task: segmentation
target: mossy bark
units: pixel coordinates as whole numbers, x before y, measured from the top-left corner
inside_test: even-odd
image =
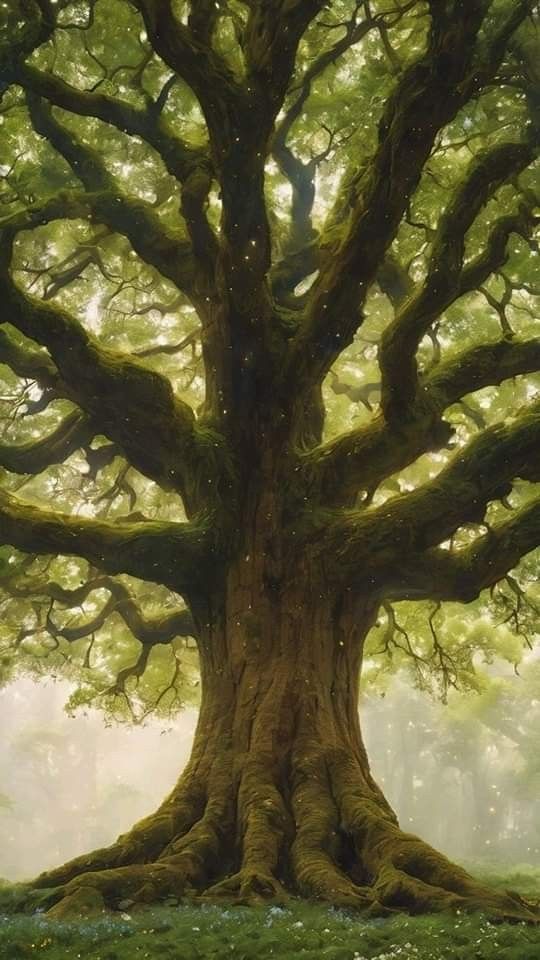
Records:
[[[140,822],[113,845],[42,875],[35,883],[54,917],[118,906],[127,900],[145,904],[175,897],[230,900],[247,903],[298,895],[379,914],[395,910],[417,912],[450,908],[483,909],[494,916],[532,920],[534,911],[516,896],[490,892],[419,839],[401,831],[395,815],[371,775],[360,731],[357,703],[363,640],[376,612],[374,604],[342,597],[336,604],[303,570],[286,591],[253,590],[254,561],[246,555],[229,577],[227,605],[201,625],[202,703],[191,758],[172,793],[155,814]],[[449,815],[441,802],[441,816]]]

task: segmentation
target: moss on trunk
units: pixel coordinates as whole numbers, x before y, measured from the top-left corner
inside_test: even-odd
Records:
[[[357,709],[358,681],[363,639],[375,614],[372,604],[330,603],[320,590],[292,588],[278,595],[267,591],[257,609],[249,602],[250,578],[240,565],[231,581],[226,617],[216,617],[203,627],[201,641],[203,697],[191,758],[172,793],[154,815],[144,819],[109,848],[80,858],[41,876],[35,883],[54,917],[119,905],[126,900],[148,904],[172,896],[250,902],[300,895],[381,915],[394,910],[413,912],[447,909],[482,909],[496,917],[533,920],[534,910],[517,896],[489,891],[418,838],[400,831],[395,815],[371,775],[360,732]]]

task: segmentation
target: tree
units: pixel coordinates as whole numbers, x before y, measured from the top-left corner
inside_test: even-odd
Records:
[[[1,343],[13,416],[0,451],[5,474],[0,503],[0,535],[16,552],[8,560],[7,595],[31,600],[16,639],[62,653],[62,644],[90,638],[84,658],[90,667],[95,637],[116,616],[106,637],[112,662],[128,631],[141,647],[137,662],[119,671],[112,691],[122,695],[149,667],[155,647],[190,635],[197,640],[203,694],[191,761],[159,811],[107,848],[39,877],[57,914],[86,902],[151,901],[174,893],[237,896],[244,901],[292,891],[368,910],[482,907],[494,914],[531,918],[533,909],[511,895],[492,893],[419,839],[401,831],[393,812],[371,775],[358,724],[357,697],[364,639],[379,615],[393,628],[392,601],[430,601],[434,657],[449,682],[453,671],[433,623],[442,601],[469,602],[505,577],[540,541],[538,377],[540,342],[533,334],[537,265],[534,166],[538,145],[538,73],[533,3],[526,0],[334,0],[191,0],[16,0],[2,11],[4,185],[0,277],[4,322]],[[90,619],[59,625],[54,613],[60,607],[93,611]],[[157,614],[140,609],[141,581],[156,584]],[[85,502],[80,485],[112,474],[115,481]],[[38,558],[64,556],[68,587],[52,578],[60,563]],[[331,396],[357,404],[344,418]],[[176,646],[174,681],[183,656]]]

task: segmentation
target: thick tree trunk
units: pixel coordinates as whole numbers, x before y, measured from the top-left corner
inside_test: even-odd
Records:
[[[375,613],[373,605],[341,599],[337,604],[325,596],[321,580],[287,589],[258,591],[255,605],[251,578],[252,562],[247,555],[229,582],[226,615],[208,615],[201,637],[202,703],[191,758],[175,789],[157,812],[140,823],[109,848],[81,858],[39,877],[34,887],[48,889],[44,900],[56,917],[131,901],[148,903],[171,897],[228,898],[242,903],[297,894],[378,913],[398,908],[413,912],[456,907],[484,908],[494,915],[523,918],[529,914],[526,905],[517,898],[483,890],[465,872],[416,838],[400,831],[396,817],[371,775],[359,727],[357,700],[363,640]],[[441,816],[449,815],[441,797]]]

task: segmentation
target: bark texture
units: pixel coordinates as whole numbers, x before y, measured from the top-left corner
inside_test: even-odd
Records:
[[[504,311],[520,281],[505,279],[506,300],[497,303],[502,335],[451,353],[435,334],[446,310],[481,287],[507,263],[513,236],[532,248],[539,199],[528,185],[539,145],[532,0],[410,2],[376,13],[368,3],[353,2],[344,22],[329,24],[333,5],[319,0],[253,0],[248,4],[191,0],[182,18],[172,0],[132,0],[128,5],[145,64],[165,73],[159,94],[135,71],[140,97],[114,95],[117,60],[91,88],[62,80],[40,48],[59,39],[78,58],[66,5],[44,0],[24,0],[7,13],[8,42],[0,44],[1,83],[19,98],[30,144],[38,140],[66,173],[69,190],[42,182],[37,201],[19,192],[11,166],[0,233],[0,297],[13,332],[0,332],[0,358],[18,379],[33,378],[43,391],[40,410],[59,397],[77,408],[37,442],[0,443],[0,464],[12,474],[38,474],[83,448],[93,479],[116,459],[182,500],[186,522],[150,520],[136,511],[113,521],[25,501],[8,482],[0,492],[0,541],[30,554],[77,556],[91,564],[90,581],[75,590],[36,580],[10,584],[15,597],[34,589],[50,603],[45,628],[53,629],[52,603],[76,604],[100,588],[110,597],[91,621],[53,633],[67,641],[90,636],[116,610],[143,648],[138,662],[117,677],[116,691],[144,671],[151,648],[192,630],[200,650],[203,700],[191,759],[169,799],[113,845],[41,876],[32,895],[56,916],[169,897],[230,898],[243,902],[300,894],[372,912],[480,907],[498,918],[535,919],[535,910],[517,897],[490,892],[422,841],[404,832],[369,771],[356,711],[364,639],[380,605],[403,599],[471,601],[540,543],[540,498],[537,494],[492,523],[488,508],[513,493],[515,481],[540,482],[540,405],[533,389],[513,418],[479,428],[437,474],[374,499],[379,487],[419,458],[450,446],[454,428],[447,409],[478,390],[539,370],[540,340],[514,338]],[[55,294],[101,263],[100,249],[112,235],[153,278],[148,297],[166,280],[179,297],[157,308],[162,317],[190,302],[198,325],[177,344],[157,343],[135,354],[108,346],[67,308],[79,294],[56,301]],[[335,167],[343,178],[324,223],[315,214],[317,169],[340,145],[332,128],[328,148],[304,163],[296,127],[319,80],[369,34],[378,34],[393,75],[363,148],[362,115],[350,120],[357,138]],[[470,110],[468,143],[483,137],[486,149],[475,150],[429,225],[411,222],[434,158],[457,146],[451,127],[498,84],[514,99],[505,142]],[[341,384],[334,367],[363,325],[377,284],[394,311],[376,346],[381,383]],[[37,265],[43,295],[26,273],[27,237],[51,224],[82,219],[97,229],[55,270]],[[171,355],[199,337],[205,397],[195,408],[178,396],[172,379],[144,361],[161,352]],[[334,389],[371,408],[372,387],[382,402],[370,418],[329,441],[324,435],[324,381],[331,372]],[[186,608],[148,619],[117,573],[156,583],[181,596]],[[173,181],[165,210],[157,171],[155,204],[132,189],[139,172],[150,178],[155,154]],[[204,132],[187,141],[168,94],[198,105]],[[409,272],[408,240],[399,251],[403,224],[426,233],[425,271]],[[292,204],[285,230],[277,214],[281,201],[267,174],[272,157],[292,189]],[[93,2],[87,6],[87,53],[102,46]],[[381,78],[372,55],[358,57],[358,82]],[[456,533],[471,524],[482,530],[462,549],[445,549]],[[354,70],[336,103],[356,102]],[[418,356],[426,335],[435,347],[431,369]],[[505,188],[501,216],[484,215]],[[131,167],[143,144],[145,160]]]
[[[313,583],[307,562],[285,591],[253,589],[257,562],[247,555],[231,574],[225,615],[209,610],[207,623],[200,626],[203,698],[191,757],[175,788],[156,813],[142,821],[110,847],[82,857],[41,876],[34,885],[51,916],[61,917],[119,906],[122,902],[150,903],[171,897],[231,901],[248,904],[300,895],[380,916],[398,910],[481,909],[498,918],[534,920],[534,908],[516,895],[491,892],[420,839],[401,830],[394,813],[371,774],[358,722],[358,683],[364,638],[376,612],[374,603],[342,597],[338,603],[324,594],[321,581]],[[451,815],[441,800],[441,816]]]

